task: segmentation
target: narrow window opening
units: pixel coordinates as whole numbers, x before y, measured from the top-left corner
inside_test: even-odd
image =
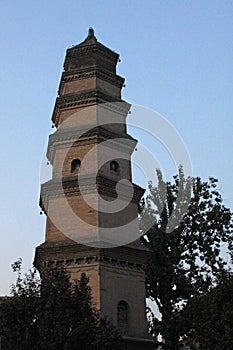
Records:
[[[80,171],[81,165],[81,160],[79,159],[74,159],[71,163],[71,173],[78,173]]]
[[[110,170],[113,172],[118,173],[119,171],[119,164],[115,161],[111,161],[110,164]]]
[[[118,327],[120,331],[124,334],[126,334],[128,333],[129,323],[129,307],[126,301],[120,301],[117,308],[117,315]]]

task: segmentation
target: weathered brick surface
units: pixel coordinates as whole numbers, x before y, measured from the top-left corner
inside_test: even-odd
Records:
[[[45,243],[36,248],[35,262],[39,269],[48,264],[65,266],[70,273],[72,280],[79,279],[84,271],[89,278],[94,301],[102,316],[106,316],[117,326],[117,309],[119,301],[126,301],[129,307],[128,334],[129,339],[125,341],[125,349],[152,349],[150,339],[147,334],[145,307],[145,266],[149,253],[137,243],[109,249],[97,248],[98,241],[129,243],[138,239],[139,231],[137,218],[138,212],[138,203],[144,191],[132,183],[131,164],[131,155],[137,141],[132,139],[126,133],[126,118],[130,105],[121,102],[121,89],[124,79],[115,74],[118,55],[97,42],[94,36],[77,46],[68,50],[59,90],[59,96],[56,102],[52,119],[56,126],[60,126],[57,133],[50,137],[48,149],[48,156],[53,166],[53,179],[41,186],[41,206],[47,215],[46,234]],[[109,208],[118,199],[123,208],[113,213],[106,213],[104,209]],[[78,173],[72,173],[71,164],[75,158],[82,162]],[[117,195],[116,188],[117,182],[122,179],[127,179],[130,183],[123,185]],[[118,162],[117,171],[110,168],[111,159]],[[100,146],[103,141],[111,142],[104,149]],[[107,120],[108,124],[103,126],[103,130],[97,125]],[[80,139],[80,133],[84,130],[90,130]],[[131,187],[133,191],[131,200],[127,197]],[[96,132],[90,131],[94,126],[98,126]],[[88,241],[93,247],[82,245]],[[104,106],[104,102],[111,103]],[[77,139],[74,138],[77,131]]]

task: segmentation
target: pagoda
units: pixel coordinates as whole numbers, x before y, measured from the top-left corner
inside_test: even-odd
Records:
[[[154,348],[153,342],[148,333],[146,317],[145,282],[145,269],[150,252],[139,242],[138,204],[145,191],[132,182],[131,156],[138,142],[127,133],[126,119],[130,109],[130,104],[122,100],[121,95],[124,79],[116,74],[116,66],[119,60],[119,55],[99,42],[94,34],[94,30],[90,27],[88,35],[83,42],[67,50],[57,97],[52,117],[52,121],[56,131],[49,137],[47,157],[52,166],[52,178],[41,186],[40,206],[46,216],[46,227],[45,242],[36,248],[35,264],[41,272],[44,266],[64,266],[69,272],[72,280],[77,280],[83,272],[88,276],[94,302],[102,317],[106,317],[121,331],[125,344],[125,349],[145,350]]]

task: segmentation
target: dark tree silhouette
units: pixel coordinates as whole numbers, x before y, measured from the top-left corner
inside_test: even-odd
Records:
[[[180,318],[181,329],[183,330],[183,338],[190,347],[191,350],[194,349],[208,350],[212,349],[219,350],[231,349],[233,342],[233,299],[232,295],[233,285],[233,274],[225,272],[214,288],[200,296],[192,298],[181,313]]]
[[[145,209],[141,211],[141,227],[145,229],[149,223],[153,222],[153,226],[143,237],[142,242],[152,251],[147,271],[147,296],[156,302],[161,316],[161,320],[152,315],[151,329],[155,337],[160,333],[165,340],[164,348],[171,349],[178,349],[179,329],[178,313],[189,300],[206,292],[213,287],[225,269],[226,263],[221,253],[221,246],[223,242],[230,247],[232,240],[232,213],[223,204],[222,198],[217,189],[218,180],[209,177],[208,181],[203,181],[199,178],[185,178],[181,167],[178,175],[174,177],[174,182],[164,182],[161,171],[157,170],[158,180],[158,186],[154,187],[150,182],[149,187],[150,193],[143,204]]]
[[[42,279],[38,278],[38,272],[34,267],[23,279],[21,269],[21,262],[20,260],[13,265],[13,270],[18,273],[16,284],[12,286],[11,297],[3,299],[0,305],[0,334],[2,341],[2,349],[7,350],[85,350],[93,349],[95,350],[120,349],[121,343],[121,338],[117,330],[105,320],[101,319],[96,309],[94,308],[90,289],[85,273],[74,285],[70,281],[69,275],[63,268],[45,268],[42,274]]]

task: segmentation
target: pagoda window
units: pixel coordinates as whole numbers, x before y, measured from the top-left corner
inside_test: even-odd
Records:
[[[77,174],[78,173],[79,173],[81,166],[81,160],[79,159],[74,159],[73,161],[72,159],[71,166],[71,173]]]
[[[119,163],[115,161],[111,161],[110,164],[110,169],[112,172],[119,173],[119,168],[120,170]]]
[[[121,334],[126,334],[128,333],[129,323],[129,307],[128,303],[122,300],[118,303],[117,312],[117,321],[119,330],[123,333]]]

